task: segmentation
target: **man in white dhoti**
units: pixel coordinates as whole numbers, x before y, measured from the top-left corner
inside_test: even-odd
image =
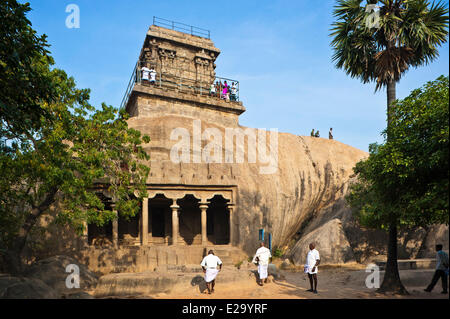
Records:
[[[215,291],[214,290],[215,283],[215,279],[219,271],[221,270],[222,266],[222,262],[219,257],[215,256],[212,249],[208,253],[208,255],[204,257],[201,263],[201,265],[205,274],[205,280],[209,295],[210,294]],[[217,266],[219,266],[219,269],[217,269]]]
[[[260,248],[258,248],[252,262],[258,264],[258,268],[259,280],[258,284],[263,287],[263,280],[267,283],[269,261],[272,256],[270,250],[264,246],[264,242],[260,242]]]
[[[318,266],[320,263],[320,257],[319,252],[315,249],[315,245],[314,243],[310,243],[309,247],[310,251],[308,253],[306,258],[305,271],[308,275],[310,283],[311,289],[310,289],[306,291],[312,292],[317,294],[317,280]],[[314,282],[314,288],[313,285],[313,280]]]

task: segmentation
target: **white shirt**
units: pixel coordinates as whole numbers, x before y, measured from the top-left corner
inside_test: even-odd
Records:
[[[231,88],[231,93],[235,95],[237,92],[237,90],[235,86],[233,85]]]
[[[309,271],[310,273],[317,273],[317,268],[318,268],[317,266],[314,272],[312,270],[312,268],[316,265],[316,261],[321,259],[318,251],[315,249],[312,250],[309,250],[306,260],[306,264],[309,268]]]
[[[212,254],[208,254],[210,255],[205,256],[202,261],[200,265],[206,268],[217,268],[217,266],[222,264],[222,262],[219,257],[216,256]]]
[[[142,67],[141,69],[142,73],[142,79],[145,80],[149,80],[150,71],[152,71],[146,67]]]
[[[258,256],[259,260],[259,264],[262,265],[268,265],[270,257],[272,257],[269,249],[265,247],[261,247],[257,250],[252,262],[255,263]]]
[[[155,70],[151,69],[150,71],[149,69],[150,75],[150,81],[156,81],[156,74],[157,74]]]

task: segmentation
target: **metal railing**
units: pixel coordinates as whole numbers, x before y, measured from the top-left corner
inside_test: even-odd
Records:
[[[137,62],[134,68],[130,79],[124,96],[121,103],[120,108],[121,109],[125,108],[128,103],[129,98],[133,89],[137,78],[137,74],[136,72],[139,66],[139,62]]]
[[[147,86],[169,89],[184,93],[207,96],[232,102],[239,102],[239,81],[227,78],[219,77],[216,76],[212,84],[215,87],[213,91],[211,84],[207,85],[205,82],[197,81],[172,74],[171,73],[157,72],[154,82],[142,78],[142,74],[141,65],[145,62],[138,61],[134,68],[124,96],[122,100],[120,108],[125,108],[128,103],[131,93],[136,83]],[[227,83],[228,89],[224,90],[225,80]]]
[[[173,30],[178,31],[185,33],[210,39],[210,30],[205,29],[189,25],[182,23],[164,19],[159,17],[153,16],[153,25],[158,26],[165,27]]]

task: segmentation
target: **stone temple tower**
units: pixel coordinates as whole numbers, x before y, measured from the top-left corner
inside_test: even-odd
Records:
[[[156,25],[151,25],[148,31],[133,74],[122,104],[131,116],[148,117],[172,114],[176,115],[183,114],[193,116],[201,120],[214,118],[220,122],[225,121],[227,125],[237,125],[238,117],[245,109],[239,99],[239,81],[217,77],[215,70],[216,66],[215,62],[220,53],[220,51],[209,38],[209,31],[205,32],[195,27],[184,28],[185,32],[170,29]],[[142,67],[156,70],[155,83],[151,83],[142,79]],[[229,89],[229,96],[221,96],[223,87],[217,88],[215,96],[210,94],[211,84],[219,83],[224,84],[226,80]]]
[[[99,238],[110,238],[113,247],[124,249],[139,246],[146,261],[138,267],[162,263],[197,263],[207,246],[222,247],[235,256],[239,256],[237,232],[238,226],[233,217],[236,200],[236,187],[238,171],[235,164],[229,163],[205,161],[205,146],[209,138],[203,134],[205,129],[213,129],[222,135],[225,128],[239,128],[238,116],[246,110],[239,98],[239,81],[218,77],[215,71],[215,62],[220,53],[209,37],[209,31],[164,20],[158,20],[149,28],[121,105],[130,115],[129,126],[149,135],[152,141],[144,147],[151,157],[149,164],[151,172],[147,182],[148,197],[143,200],[140,214],[131,220],[120,218],[100,230],[94,225],[88,226],[88,242],[92,249]],[[190,160],[179,162],[173,159],[174,134],[180,129],[189,134],[188,147]],[[196,133],[195,124],[202,125]],[[172,261],[166,260],[166,255],[173,257]],[[90,254],[95,259],[95,253]]]

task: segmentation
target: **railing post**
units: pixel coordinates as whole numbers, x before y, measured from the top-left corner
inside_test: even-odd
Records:
[[[238,81],[238,90],[237,94],[238,92],[237,97],[237,101],[241,100],[240,99],[240,84]]]

